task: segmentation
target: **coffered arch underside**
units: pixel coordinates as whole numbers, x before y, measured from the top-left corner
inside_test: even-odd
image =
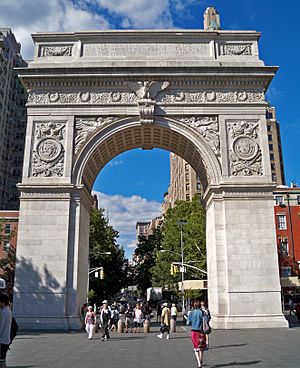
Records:
[[[138,148],[147,149],[160,148],[174,153],[180,156],[192,166],[197,173],[205,190],[209,184],[219,184],[221,180],[221,166],[219,160],[209,145],[202,136],[189,127],[175,119],[169,118],[158,118],[154,124],[141,124],[139,118],[121,118],[113,124],[99,131],[90,138],[79,151],[74,165],[73,174],[73,180],[78,185],[85,185],[90,191],[98,174],[105,165],[116,156],[126,151]]]

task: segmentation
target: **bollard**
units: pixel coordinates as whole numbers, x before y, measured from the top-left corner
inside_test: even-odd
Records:
[[[176,331],[176,321],[173,319],[171,319],[170,322],[170,332],[175,333]]]
[[[123,333],[123,324],[122,320],[119,319],[118,322],[118,331],[119,335],[121,333]]]
[[[150,331],[150,322],[149,320],[145,320],[143,325],[144,333],[149,333]]]

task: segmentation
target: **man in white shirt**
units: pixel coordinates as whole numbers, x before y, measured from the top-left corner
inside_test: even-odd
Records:
[[[9,298],[7,294],[0,294],[0,349],[0,365],[1,367],[5,367],[6,357],[7,352],[9,348],[10,342],[11,323],[12,319],[12,315],[11,311],[9,307]]]

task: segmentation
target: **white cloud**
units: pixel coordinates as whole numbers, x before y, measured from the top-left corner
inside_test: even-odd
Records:
[[[136,238],[136,222],[141,221],[148,221],[160,215],[160,203],[156,201],[151,201],[136,195],[130,197],[126,197],[121,195],[114,195],[110,196],[103,193],[94,191],[93,193],[97,195],[99,203],[99,207],[104,208],[109,218],[110,224],[121,233],[118,242],[125,248],[135,248],[136,244],[135,240]]]
[[[0,0],[0,27],[10,27],[18,40],[22,46],[22,57],[31,59],[33,56],[33,45],[31,37],[31,33],[42,32],[73,31],[97,29],[108,29],[110,26],[108,21],[102,16],[91,11],[82,4],[80,6],[69,0]]]

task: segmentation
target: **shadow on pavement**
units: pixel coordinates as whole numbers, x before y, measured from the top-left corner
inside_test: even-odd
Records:
[[[244,366],[257,364],[262,362],[259,360],[256,361],[240,362],[236,361],[222,364],[216,364],[218,365],[209,366],[212,368],[224,367],[233,366]]]
[[[249,345],[245,343],[241,343],[243,344],[235,344],[227,345],[211,346],[210,345],[209,350],[214,349],[222,348],[233,347],[239,347]]]
[[[145,336],[139,336],[133,335],[135,336],[129,336],[115,337],[111,337],[110,340],[113,341],[128,340],[144,339],[147,337]]]

